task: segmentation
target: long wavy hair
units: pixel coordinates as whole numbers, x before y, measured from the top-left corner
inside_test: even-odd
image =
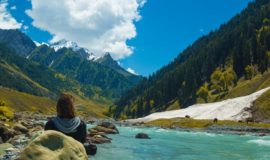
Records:
[[[64,119],[71,119],[75,117],[75,111],[74,102],[74,98],[71,94],[63,93],[62,93],[59,98],[57,104],[56,108],[57,110],[57,116]]]

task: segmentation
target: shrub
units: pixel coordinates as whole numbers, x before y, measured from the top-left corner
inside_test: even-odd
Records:
[[[11,109],[6,106],[0,106],[0,115],[1,117],[12,118],[14,115],[13,111],[11,111]]]

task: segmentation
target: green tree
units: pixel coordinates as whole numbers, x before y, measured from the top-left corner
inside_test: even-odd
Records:
[[[245,67],[245,79],[249,80],[253,78],[257,73],[257,71],[256,67],[252,65],[249,65]]]
[[[200,87],[198,91],[196,92],[197,98],[199,98],[203,100],[205,101],[203,102],[208,102],[209,91],[208,90],[208,85],[206,82],[204,85]]]
[[[221,92],[222,90],[222,85],[221,80],[223,75],[222,74],[222,70],[221,72],[220,68],[217,68],[213,73],[211,76],[211,82],[212,86],[211,84],[211,89],[216,90],[214,91]]]

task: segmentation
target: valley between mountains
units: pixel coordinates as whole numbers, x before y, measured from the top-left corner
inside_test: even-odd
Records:
[[[268,153],[270,129],[270,0],[257,0],[249,3],[248,7],[217,29],[201,37],[180,53],[169,63],[148,77],[144,77],[130,72],[124,68],[108,53],[99,56],[74,42],[64,39],[50,44],[42,43],[37,43],[20,30],[16,29],[0,29],[0,156],[5,154],[8,158],[19,156],[34,134],[43,131],[44,125],[56,112],[57,99],[61,93],[68,93],[74,97],[76,113],[86,122],[88,131],[87,136],[88,140],[100,145],[100,150],[96,157],[117,159],[128,152],[127,159],[151,157],[160,156],[164,159],[170,159],[179,158],[179,149],[184,153],[180,156],[193,155],[197,150],[199,159],[210,151],[218,152],[210,159],[233,159],[238,156],[242,159],[249,158],[255,154],[246,152],[252,150],[258,145],[258,153],[255,158],[269,159],[269,157],[261,157]],[[149,143],[139,143],[134,137],[147,139]],[[220,151],[217,146],[221,146],[229,153]],[[216,141],[210,141],[208,136],[215,137]],[[254,139],[255,136],[266,137],[263,139]],[[239,146],[245,146],[243,150],[237,151]],[[234,146],[222,146],[225,144],[234,144]],[[152,140],[146,133],[153,135]],[[176,142],[174,137],[182,139]],[[192,146],[191,152],[186,150]],[[70,142],[68,138],[62,141]],[[90,158],[85,154],[85,159]],[[243,137],[238,135],[248,135]]]
[[[195,104],[212,103],[249,95],[270,86],[270,75],[269,71],[270,61],[269,37],[270,33],[269,1],[259,0],[248,5],[248,7],[225,24],[221,25],[219,29],[211,32],[207,35],[202,37],[182,52],[169,64],[147,78],[130,73],[120,66],[118,62],[111,57],[110,52],[99,57],[85,48],[81,47],[75,42],[63,40],[49,44],[40,44],[35,42],[19,30],[0,30],[0,75],[1,95],[0,99],[5,105],[4,110],[9,110],[13,112],[22,111],[40,112],[44,114],[49,114],[53,112],[56,99],[61,92],[68,92],[75,96],[77,103],[78,111],[89,118],[111,118],[123,120],[143,117],[156,112],[183,109]],[[258,99],[254,99],[249,106],[244,108],[250,108],[249,115],[257,121],[266,122],[270,121],[270,109],[268,99],[269,91],[265,91]],[[5,117],[5,112],[0,116]],[[44,103],[40,103],[41,98]]]

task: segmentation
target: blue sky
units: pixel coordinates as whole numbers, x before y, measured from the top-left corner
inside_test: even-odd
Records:
[[[128,47],[126,52],[132,51],[119,60],[121,64],[124,68],[132,68],[137,73],[146,76],[154,72],[171,61],[184,49],[200,37],[217,28],[245,8],[251,0],[169,0],[148,0],[143,6],[135,9],[135,11],[138,11],[141,18],[136,21],[136,14],[130,21],[136,27],[136,37],[134,34],[126,36],[127,44]],[[9,0],[8,3],[7,10],[22,26],[20,29],[34,40],[40,42],[49,42],[54,36],[49,31],[58,33],[56,29],[44,25],[41,20],[38,21],[37,16],[39,12],[33,12],[31,18],[25,11],[32,8],[30,0]],[[33,19],[37,19],[35,26],[32,25]],[[44,15],[47,15],[46,10],[44,10]],[[131,29],[127,31],[129,32],[135,31]],[[108,17],[111,19],[115,17]],[[105,27],[109,25],[106,23]],[[94,41],[91,45],[95,44]],[[45,31],[47,29],[49,32]]]

